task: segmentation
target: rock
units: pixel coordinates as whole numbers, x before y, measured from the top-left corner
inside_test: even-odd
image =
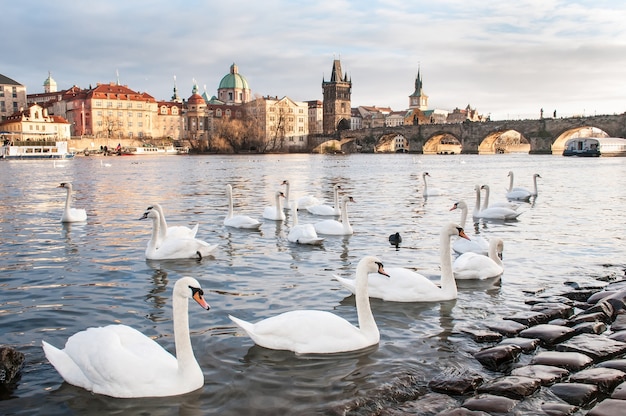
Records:
[[[571,300],[583,302],[586,302],[588,298],[597,292],[596,290],[586,290],[580,289],[582,290],[577,290],[570,292],[562,293],[561,296],[565,297]]]
[[[540,379],[521,376],[505,376],[483,384],[478,387],[478,392],[497,395],[500,395],[514,399],[522,399],[531,395],[540,388],[541,384]]]
[[[572,337],[575,333],[573,329],[568,327],[546,324],[541,324],[521,331],[519,335],[528,338],[536,338],[540,340],[543,346],[551,346],[564,341]]]
[[[578,407],[567,404],[561,403],[543,403],[541,406],[541,410],[548,416],[566,416],[571,415],[578,411]]]
[[[593,363],[593,359],[587,355],[577,352],[567,352],[545,351],[537,354],[531,359],[531,364],[554,366],[564,368],[571,371],[577,371],[589,366]]]
[[[563,352],[577,352],[582,353],[592,358],[597,361],[604,361],[626,353],[626,343],[613,340],[603,335],[585,334],[578,335],[563,343],[556,346],[556,350]]]
[[[550,387],[550,390],[558,397],[570,404],[578,406],[586,407],[592,404],[597,400],[598,392],[598,388],[594,385],[575,383],[557,383]]]
[[[570,376],[569,381],[577,383],[593,384],[596,385],[601,393],[611,393],[615,387],[626,379],[626,373],[622,372],[622,371],[610,368],[588,368]]]
[[[623,331],[616,332],[610,335],[609,336],[610,339],[623,342],[626,342],[626,330],[621,330]]]
[[[618,314],[615,319],[611,325],[611,330],[615,332],[626,330],[626,314]]]
[[[623,400],[626,400],[626,382],[623,382],[614,389],[611,395],[611,398]]]
[[[626,407],[626,402],[622,400],[610,399],[606,399],[601,402],[592,408],[587,414],[587,416],[624,416]]]
[[[596,304],[598,301],[602,300],[608,296],[612,295],[612,294],[616,293],[616,290],[603,290],[592,295],[587,299],[587,303],[592,304]]]
[[[613,360],[605,361],[596,365],[596,367],[607,368],[611,368],[616,369],[622,371],[626,373],[626,359],[617,359]]]
[[[527,328],[529,326],[514,321],[508,320],[503,320],[501,321],[492,322],[488,322],[484,325],[490,329],[497,332],[509,337],[517,335],[520,331]]]
[[[576,325],[571,328],[574,330],[575,335],[584,334],[603,334],[607,329],[607,325],[603,322],[595,321],[593,322],[583,322]]]
[[[428,387],[435,392],[454,395],[465,395],[473,393],[478,386],[483,383],[483,379],[480,375],[457,371],[446,371],[441,376],[437,377],[429,382]]]
[[[530,305],[534,305],[540,303],[555,303],[568,305],[572,306],[573,302],[572,300],[562,296],[546,296],[544,297],[527,299],[524,303]]]
[[[498,342],[503,338],[501,333],[492,331],[479,329],[469,328],[465,328],[461,331],[468,334],[477,342]]]
[[[491,416],[490,414],[485,412],[479,411],[474,411],[464,408],[460,407],[462,408],[459,408],[448,410],[439,413],[438,412],[436,416]]]
[[[494,347],[484,349],[474,354],[474,357],[486,368],[496,371],[500,371],[505,369],[512,363],[518,359],[522,351],[521,348],[515,345],[499,345]]]
[[[512,338],[507,338],[501,341],[499,345],[515,345],[521,348],[523,353],[530,353],[535,351],[540,342],[539,339],[533,338],[514,337]]]
[[[545,323],[550,319],[544,314],[539,312],[529,311],[520,311],[511,316],[502,318],[506,320],[510,320],[529,326],[533,326],[539,324]]]
[[[604,298],[602,302],[606,302],[610,303],[614,310],[614,313],[618,313],[626,308],[626,289],[622,289]]]
[[[10,384],[15,380],[23,366],[25,358],[24,354],[10,347],[4,347],[0,347],[0,385],[6,385]]]
[[[554,366],[542,365],[529,365],[521,367],[512,370],[511,375],[518,376],[523,376],[538,379],[540,380],[541,384],[545,386],[553,384],[562,380],[569,375],[569,371],[566,369]]]
[[[539,312],[545,314],[548,318],[550,320],[558,318],[568,318],[574,314],[574,309],[571,305],[567,305],[562,303],[538,303],[531,306],[531,311]]]
[[[580,323],[587,322],[595,322],[597,321],[607,323],[611,323],[611,317],[606,315],[601,312],[588,313],[586,311],[578,315],[571,317],[568,322],[568,326],[574,326]]]
[[[615,315],[615,312],[612,305],[610,303],[603,301],[597,303],[593,306],[589,308],[584,312],[587,314],[595,313],[599,312],[605,315],[608,319],[604,322],[610,323],[613,319]]]
[[[484,411],[490,414],[495,413],[502,413],[506,414],[510,413],[517,403],[517,401],[509,398],[487,394],[482,394],[467,400],[463,403],[463,407],[472,410]]]

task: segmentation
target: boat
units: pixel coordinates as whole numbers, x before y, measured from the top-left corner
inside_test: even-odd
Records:
[[[40,141],[22,140],[5,140],[0,148],[0,159],[71,159],[76,155],[72,152],[68,151],[68,141],[56,141],[44,140]]]
[[[563,156],[594,157],[598,157],[603,156],[607,157],[618,156],[626,156],[626,139],[622,138],[606,137],[580,137],[578,138],[570,139],[566,142],[565,147],[563,152]]]
[[[123,156],[146,155],[174,155],[181,154],[179,150],[173,146],[158,146],[148,145],[150,146],[132,147],[127,147],[122,149],[121,154]]]

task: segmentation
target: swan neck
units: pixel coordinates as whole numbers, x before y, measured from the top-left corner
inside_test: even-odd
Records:
[[[503,262],[498,254],[498,243],[490,241],[489,250],[489,256],[494,262],[500,266],[503,266]]]
[[[293,225],[291,226],[295,227],[298,226],[298,212],[297,208],[292,210],[293,218]]]
[[[232,192],[230,188],[227,188],[228,206],[227,220],[233,217],[233,203]]]
[[[343,223],[345,229],[350,227],[347,209],[348,200],[344,200],[342,204],[341,215],[342,225]]]
[[[277,212],[277,213],[281,211],[282,207],[281,206],[280,196],[278,193],[275,197],[275,204]]]
[[[509,187],[508,191],[511,192],[513,188],[514,181],[514,177],[513,172],[509,172],[509,173],[510,180]]]
[[[441,276],[441,288],[444,292],[453,294],[456,298],[457,288],[452,268],[451,251],[451,241],[450,236],[446,231],[440,235],[440,254]]]
[[[485,195],[484,200],[482,205],[482,209],[484,210],[488,208],[489,202],[490,191],[488,187],[485,187]],[[461,224],[462,227],[465,227],[463,226],[465,225]]]
[[[71,188],[67,188],[65,206],[65,211],[68,212],[70,208]]]
[[[371,336],[379,338],[379,332],[371,309],[368,291],[368,272],[365,264],[359,264],[356,271],[355,290],[355,299],[358,319],[360,331],[366,336]]]
[[[468,209],[467,207],[464,203],[463,206],[461,208],[461,215],[460,226],[465,229],[466,219],[467,221]]]
[[[159,215],[158,217],[159,223],[159,228],[158,226],[159,234],[159,238],[163,240],[164,239],[166,238],[167,231],[168,227],[166,221],[165,216],[162,209],[160,205],[156,204],[155,206]]]
[[[198,366],[197,362],[194,355],[191,343],[189,331],[188,312],[188,300],[181,296],[173,295],[173,316],[174,336],[176,352],[176,356],[178,363],[178,369],[179,373],[183,373]]]
[[[152,222],[153,222],[151,238],[149,242],[148,243],[148,250],[152,251],[156,249],[161,240],[161,236],[159,220],[158,218],[152,218]]]
[[[476,188],[476,198],[474,212],[474,216],[477,216],[479,213],[481,209],[480,208],[481,197],[480,192],[480,188]]]

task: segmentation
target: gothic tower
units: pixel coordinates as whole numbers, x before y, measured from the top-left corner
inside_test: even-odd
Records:
[[[352,83],[348,78],[347,74],[343,75],[340,60],[334,59],[330,81],[323,80],[322,84],[323,92],[323,131],[324,135],[332,135],[338,130],[350,129],[351,120],[351,89]]]
[[[428,109],[428,97],[423,91],[422,78],[421,80],[420,69],[418,65],[418,72],[417,77],[415,81],[415,89],[413,93],[409,97],[410,101],[409,108],[413,109],[417,109],[421,111],[424,111]]]

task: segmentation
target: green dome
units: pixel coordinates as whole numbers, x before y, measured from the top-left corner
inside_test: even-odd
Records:
[[[240,89],[249,90],[249,86],[247,81],[244,76],[240,75],[238,72],[238,67],[233,63],[230,68],[230,73],[224,76],[221,81],[219,85],[218,89]]]

